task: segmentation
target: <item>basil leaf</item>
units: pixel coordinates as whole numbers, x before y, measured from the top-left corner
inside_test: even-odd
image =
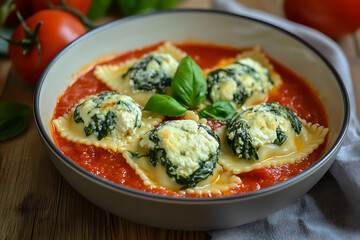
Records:
[[[187,57],[183,58],[178,67],[173,79],[171,83],[171,87],[173,96],[176,100],[188,108],[195,108],[199,106],[205,98],[207,91],[207,85],[201,69],[188,55]]]
[[[177,117],[182,116],[186,113],[187,109],[184,107],[178,102],[173,98],[167,95],[157,94],[151,97],[146,104],[143,110],[155,112],[160,114],[173,117]]]
[[[233,118],[237,113],[235,109],[229,102],[220,100],[210,105],[206,105],[203,109],[198,112],[198,115],[203,118],[209,118],[217,120],[225,120]]]
[[[28,105],[18,103],[14,102],[4,102],[0,104],[0,142],[14,137],[24,131],[27,125],[27,118],[30,112],[30,109]]]

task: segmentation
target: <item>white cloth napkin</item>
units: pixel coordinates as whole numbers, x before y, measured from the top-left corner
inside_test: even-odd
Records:
[[[265,21],[282,28],[297,35],[317,49],[331,62],[342,78],[346,86],[350,98],[351,112],[350,126],[342,147],[334,163],[329,170],[331,174],[327,173],[315,187],[291,205],[286,208],[258,221],[234,228],[208,232],[213,239],[329,239],[360,239],[360,123],[356,116],[356,105],[351,76],[347,59],[338,45],[332,40],[320,32],[258,10],[247,8],[233,0],[214,0],[213,5],[214,9],[233,12],[245,16]]]

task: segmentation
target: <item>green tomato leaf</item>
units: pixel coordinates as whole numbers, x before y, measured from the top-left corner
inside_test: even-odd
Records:
[[[160,114],[173,117],[177,117],[182,116],[186,113],[187,109],[184,107],[178,102],[173,98],[167,95],[157,94],[151,97],[146,104],[143,110],[155,112]]]
[[[4,0],[6,1],[1,1],[2,3],[0,5],[0,27],[2,28],[8,17],[12,12],[16,10],[16,5],[13,1],[9,0]]]
[[[124,16],[127,16],[151,12],[158,10],[157,6],[161,0],[117,0],[118,4],[120,7],[120,9]]]
[[[206,105],[203,109],[198,112],[198,115],[203,118],[209,118],[217,120],[227,120],[232,118],[238,113],[235,109],[229,102],[220,100],[210,105]]]
[[[205,99],[207,91],[207,85],[201,69],[188,55],[187,57],[183,58],[178,67],[171,84],[172,92],[174,98],[179,102],[188,108],[195,108],[199,106],[201,102]]]
[[[125,0],[117,0],[118,5],[120,8],[121,13],[126,17],[132,15],[136,10],[136,6],[139,5],[141,0],[131,0],[133,1]]]
[[[112,3],[112,0],[92,0],[92,2],[89,10],[87,14],[87,17],[93,20],[105,16],[109,9]]]
[[[175,8],[175,7],[178,3],[178,0],[161,0],[158,2],[158,6],[157,6],[159,10],[163,10]]]
[[[16,136],[26,129],[27,122],[27,118],[30,112],[30,109],[28,105],[18,103],[14,102],[4,102],[0,104],[0,141],[3,141],[12,138]]]
[[[147,7],[149,8],[143,8],[139,9],[133,13],[133,15],[142,14],[148,13],[156,11],[156,9],[152,7]]]

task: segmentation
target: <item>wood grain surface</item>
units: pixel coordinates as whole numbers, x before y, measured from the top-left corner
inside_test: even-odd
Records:
[[[161,239],[192,239],[196,240],[209,239],[208,235],[204,232],[179,231],[155,228],[131,222],[113,215],[95,206],[80,195],[63,179],[51,163],[37,131],[33,116],[29,116],[27,130],[16,138],[0,143],[0,240],[11,239]],[[22,80],[10,67],[10,61],[3,57],[0,61],[0,101],[15,101],[28,104],[32,107],[33,96],[35,87]],[[360,33],[341,38],[338,42],[348,57],[353,76],[355,89],[358,93],[360,89]],[[282,16],[281,0],[238,0],[244,4],[254,7]],[[183,0],[180,6],[186,8],[210,8],[212,0]]]

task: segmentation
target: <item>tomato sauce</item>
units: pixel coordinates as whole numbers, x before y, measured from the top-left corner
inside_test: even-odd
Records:
[[[121,154],[112,153],[101,148],[72,142],[62,138],[53,125],[53,138],[55,143],[61,150],[68,157],[77,164],[91,173],[115,183],[144,191],[163,195],[184,197],[184,195],[178,193],[164,188],[154,188],[145,186],[140,178],[130,166],[126,162]],[[312,123],[318,123],[324,127],[328,126],[325,110],[315,91],[307,83],[304,79],[274,60],[270,59],[275,69],[282,76],[283,84],[274,92],[272,92],[266,101],[269,102],[278,102],[282,105],[291,109],[300,117]],[[238,174],[242,181],[241,185],[222,195],[233,195],[246,193],[262,189],[284,181],[297,175],[307,169],[319,159],[325,150],[326,141],[322,145],[307,157],[294,164],[288,164],[280,166],[263,168],[244,173]],[[53,119],[55,119],[70,111],[79,100],[89,95],[97,94],[106,90],[110,90],[106,85],[96,79],[93,73],[94,67],[89,70],[72,83],[58,99],[57,105],[54,112]],[[244,49],[240,49],[220,46],[209,44],[184,43],[176,45],[193,58],[202,69],[210,68],[216,65],[221,58],[229,58],[234,57]],[[139,57],[155,49],[161,43],[151,46],[137,49],[120,54],[113,59],[107,62],[116,63],[135,57]],[[214,130],[227,122],[221,121],[217,121],[209,119],[208,124]],[[200,197],[192,194],[186,194],[186,197]]]

